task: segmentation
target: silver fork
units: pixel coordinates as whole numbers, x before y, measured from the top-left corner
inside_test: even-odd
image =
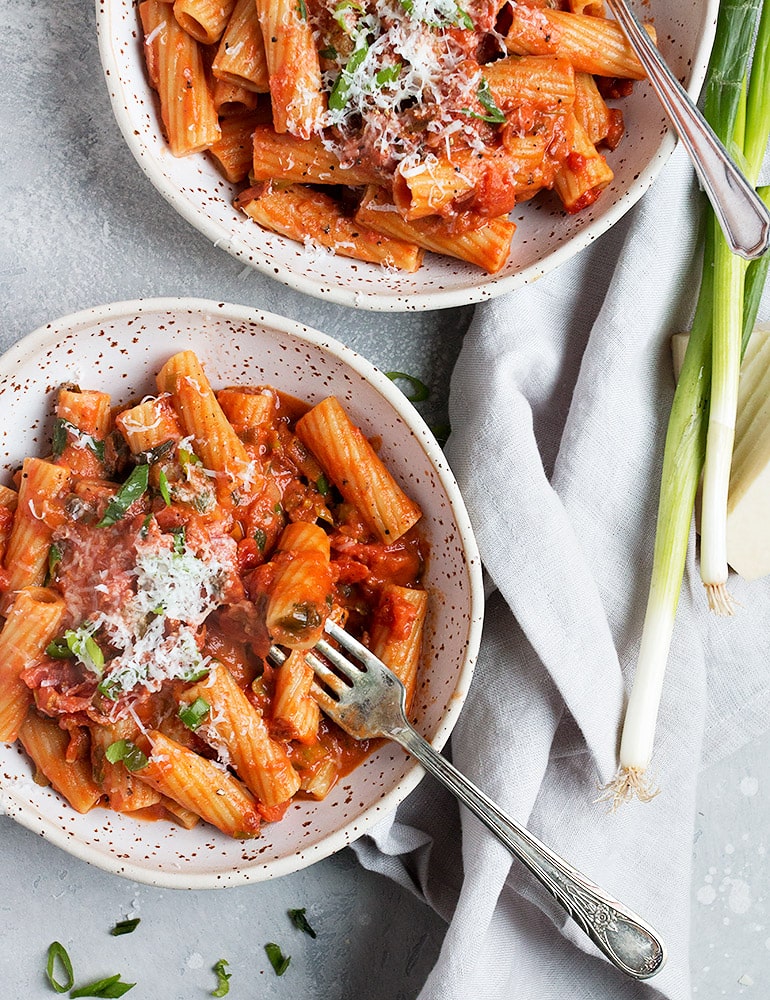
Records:
[[[666,959],[665,946],[653,928],[578,871],[505,813],[429,744],[408,722],[405,712],[405,689],[399,679],[369,650],[331,620],[326,623],[326,632],[362,666],[356,665],[326,640],[321,640],[314,648],[336,669],[332,669],[310,650],[304,657],[317,676],[312,690],[322,710],[343,729],[356,739],[387,738],[397,742],[477,816],[508,850],[524,864],[615,966],[634,979],[643,980],[657,974]],[[271,659],[279,663],[286,657],[279,648],[271,647]]]

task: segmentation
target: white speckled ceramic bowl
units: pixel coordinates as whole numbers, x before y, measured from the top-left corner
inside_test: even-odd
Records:
[[[149,179],[184,218],[224,249],[263,272],[301,291],[346,305],[376,310],[417,310],[459,306],[489,298],[532,281],[564,262],[618,221],[648,189],[673,150],[674,138],[660,105],[647,83],[635,84],[633,95],[621,102],[628,132],[623,141],[607,158],[615,174],[614,181],[593,206],[576,216],[566,216],[554,196],[542,196],[518,206],[512,217],[518,227],[507,266],[493,278],[471,265],[430,254],[415,274],[391,273],[379,267],[316,252],[261,228],[231,206],[235,188],[223,180],[213,163],[203,155],[174,159],[159,132],[156,104],[145,74],[135,5],[129,0],[96,0],[97,23],[101,57],[114,112],[127,143]],[[715,29],[718,0],[650,0],[638,5],[640,16],[655,23],[660,48],[676,76],[697,96],[702,82]]]
[[[479,645],[483,602],[480,564],[465,507],[439,446],[417,412],[390,380],[348,348],[294,322],[244,307],[193,299],[161,299],[120,303],[85,311],[52,323],[27,336],[0,359],[0,461],[6,480],[26,454],[44,454],[49,447],[55,391],[63,381],[108,390],[117,404],[155,390],[154,375],[168,356],[182,349],[196,350],[214,386],[238,383],[271,383],[311,403],[334,393],[365,432],[382,438],[382,456],[402,485],[424,510],[423,531],[431,549],[424,583],[431,597],[425,651],[415,703],[417,727],[438,749],[444,745],[465,699]],[[391,810],[416,786],[423,772],[397,745],[386,744],[344,779],[323,802],[294,802],[282,822],[265,826],[258,840],[236,842],[203,823],[190,832],[166,822],[142,822],[99,808],[78,816],[56,793],[33,782],[31,765],[18,747],[0,744],[0,804],[7,814],[73,854],[104,869],[143,882],[172,887],[205,888],[262,880],[297,870],[344,847]]]

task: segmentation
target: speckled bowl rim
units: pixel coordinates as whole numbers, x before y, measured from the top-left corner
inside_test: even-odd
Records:
[[[430,743],[439,751],[445,745],[462,709],[471,682],[479,650],[483,622],[484,598],[481,562],[468,512],[454,477],[438,443],[419,413],[390,379],[357,352],[321,332],[271,312],[225,302],[194,298],[163,297],[121,301],[85,309],[52,321],[27,334],[0,357],[0,374],[56,345],[57,335],[70,330],[158,311],[219,317],[287,334],[337,358],[372,385],[416,437],[447,497],[456,526],[468,576],[468,619],[466,652],[445,712]],[[256,882],[294,873],[343,849],[388,815],[414,790],[425,774],[420,764],[412,762],[395,788],[319,842],[283,858],[274,859],[253,868],[235,869],[225,875],[204,872],[196,875],[174,871],[151,871],[123,858],[113,857],[80,842],[74,835],[62,829],[28,802],[14,796],[14,785],[0,790],[4,801],[16,801],[18,811],[0,808],[19,823],[75,857],[105,871],[142,883],[165,888],[193,889],[222,888]]]
[[[122,134],[136,161],[151,183],[183,218],[212,242],[258,271],[298,291],[351,307],[377,311],[418,311],[466,306],[496,297],[539,279],[557,268],[616,224],[638,201],[652,185],[673,152],[677,141],[671,129],[662,138],[656,152],[609,208],[541,259],[513,273],[491,277],[480,271],[478,281],[469,285],[426,292],[383,293],[363,288],[347,288],[341,281],[335,284],[306,276],[293,270],[279,274],[273,264],[264,264],[252,255],[254,248],[248,246],[230,230],[205,214],[168,183],[155,159],[143,148],[141,137],[127,110],[126,82],[121,76],[119,63],[111,44],[112,7],[109,0],[95,0],[98,45],[114,115]],[[693,99],[697,98],[705,76],[714,35],[719,0],[705,0],[702,30],[692,57],[685,88]]]

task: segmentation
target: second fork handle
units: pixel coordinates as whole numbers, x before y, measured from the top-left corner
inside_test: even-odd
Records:
[[[680,139],[687,149],[702,185],[711,203],[731,250],[747,259],[758,257],[770,247],[770,214],[748,181],[736,166],[713,131],[673,74],[633,13],[623,0],[608,0],[609,7],[631,43],[672,123]]]
[[[389,734],[474,813],[510,852],[519,859],[561,905],[612,963],[628,975],[638,980],[647,979],[659,971],[665,960],[665,947],[655,931],[638,916],[589,880],[504,812],[414,730],[408,727]]]

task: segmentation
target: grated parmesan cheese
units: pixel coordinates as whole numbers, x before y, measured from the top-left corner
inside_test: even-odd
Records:
[[[227,574],[226,566],[214,558],[201,559],[187,549],[180,552],[154,545],[139,552],[135,568],[137,592],[119,611],[98,616],[91,627],[95,630],[103,628],[112,646],[120,652],[109,664],[105,679],[110,693],[130,691],[139,685],[149,691],[157,691],[166,679],[192,679],[208,669],[210,658],[201,654],[197,644],[197,629],[220,603]]]

